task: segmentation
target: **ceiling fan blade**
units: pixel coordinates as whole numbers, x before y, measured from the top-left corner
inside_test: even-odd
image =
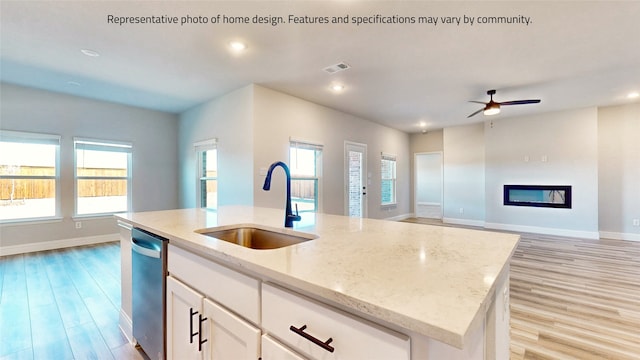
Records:
[[[485,109],[483,108],[481,109],[480,109],[473,113],[468,116],[467,118],[473,117],[475,115],[483,111]]]
[[[468,102],[481,104],[485,105],[487,104],[486,102],[474,101],[470,101]]]
[[[501,102],[498,104],[503,105],[513,105],[528,104],[539,103],[542,101],[538,99],[533,99],[531,100],[520,100]]]

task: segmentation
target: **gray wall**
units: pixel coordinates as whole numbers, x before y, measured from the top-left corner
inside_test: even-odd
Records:
[[[480,123],[466,126],[453,127],[444,129],[443,140],[444,203],[443,208],[443,220],[450,222],[461,222],[474,225],[481,225],[485,218],[485,155],[484,126]]]
[[[511,229],[515,224],[521,231],[544,232],[551,229],[566,230],[569,236],[598,237],[598,133],[597,108],[586,108],[524,117],[493,120],[493,128],[487,124],[485,131],[486,155],[486,227]],[[548,185],[571,185],[573,198],[571,209],[503,206],[503,184]]]
[[[411,135],[411,153],[443,150],[445,167],[444,182],[445,221],[473,224],[488,227],[586,237],[600,237],[640,240],[640,226],[634,226],[633,221],[640,218],[640,145],[638,138],[640,132],[640,103],[608,107],[579,109],[517,118],[495,118],[492,124],[478,124],[444,129],[442,139],[434,133]],[[573,185],[573,209],[526,208],[506,207],[502,205],[502,187],[505,183]],[[458,211],[464,207],[464,214]]]
[[[193,108],[180,115],[179,135],[180,181],[180,206],[184,208],[196,207],[197,161],[194,143],[213,138],[217,138],[218,160],[218,184],[219,188],[218,201],[219,205],[239,204],[246,205],[253,205],[253,86],[247,86]]]
[[[191,207],[196,205],[196,159],[192,143],[216,137],[218,142],[220,204],[240,204],[279,208],[284,207],[284,180],[280,169],[275,173],[271,192],[263,192],[264,171],[274,161],[289,161],[289,137],[324,144],[321,210],[325,213],[344,214],[344,140],[366,143],[368,147],[368,171],[372,174],[368,203],[368,216],[374,218],[387,218],[409,213],[409,136],[405,133],[319,105],[256,85],[249,85],[189,110],[181,115],[179,135],[181,207]],[[397,154],[398,194],[398,206],[389,210],[380,208],[380,152]]]
[[[598,161],[599,179],[599,216],[600,230],[605,236],[631,239],[640,241],[640,226],[633,226],[633,219],[640,219],[640,103],[624,106],[605,107],[598,110],[598,139],[599,157]]]
[[[113,217],[99,218],[82,218],[82,229],[76,229],[72,217],[74,213],[73,140],[74,136],[111,140],[121,140],[133,143],[133,211],[157,210],[174,208],[178,206],[177,165],[177,119],[176,115],[45,91],[2,83],[0,89],[1,93],[0,128],[7,130],[47,133],[61,135],[60,161],[61,213],[62,220],[44,223],[4,224],[0,227],[1,246],[21,245],[46,241],[71,239],[118,233]]]
[[[288,162],[289,137],[323,144],[322,211],[326,213],[345,215],[344,188],[344,142],[348,141],[367,144],[367,170],[371,175],[367,191],[368,218],[387,218],[405,215],[411,212],[409,205],[410,190],[409,171],[409,135],[397,130],[298,98],[258,86],[254,86],[255,105],[254,109],[255,171],[254,193],[255,204],[259,206],[283,207],[284,187],[275,185],[269,193],[260,190],[265,177],[259,175],[259,169],[268,167],[274,161],[281,160]],[[381,208],[381,152],[397,155],[397,207]],[[280,184],[284,181],[273,180]]]

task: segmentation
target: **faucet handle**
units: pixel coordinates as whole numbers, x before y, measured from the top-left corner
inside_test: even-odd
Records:
[[[295,215],[293,214],[286,216],[291,218],[291,221],[300,221],[301,219],[298,212],[298,205],[296,202],[295,207]]]

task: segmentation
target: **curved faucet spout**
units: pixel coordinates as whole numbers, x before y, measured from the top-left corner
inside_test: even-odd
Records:
[[[296,207],[296,214],[294,215],[292,211],[291,204],[291,195],[290,191],[291,183],[291,178],[289,168],[283,161],[273,162],[269,168],[267,173],[263,187],[263,190],[268,191],[270,190],[272,174],[273,170],[278,166],[282,167],[285,173],[286,177],[286,195],[285,218],[285,227],[293,228],[293,221],[300,221],[301,217],[298,215],[297,206]]]

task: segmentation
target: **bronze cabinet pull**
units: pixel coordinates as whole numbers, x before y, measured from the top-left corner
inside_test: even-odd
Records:
[[[196,335],[198,336],[198,352],[202,351],[202,344],[207,343],[207,339],[202,340],[202,323],[208,319],[208,318],[202,316],[198,311],[194,311],[193,308],[190,308],[190,343],[193,343],[193,340]],[[198,326],[198,330],[197,332],[193,332],[193,318],[197,313],[199,322]]]
[[[335,349],[329,345],[334,339],[330,338],[324,342],[303,331],[307,328],[307,324],[302,326],[303,327],[297,328],[291,325],[290,330],[299,335],[319,346],[325,350],[329,352],[333,353]]]

